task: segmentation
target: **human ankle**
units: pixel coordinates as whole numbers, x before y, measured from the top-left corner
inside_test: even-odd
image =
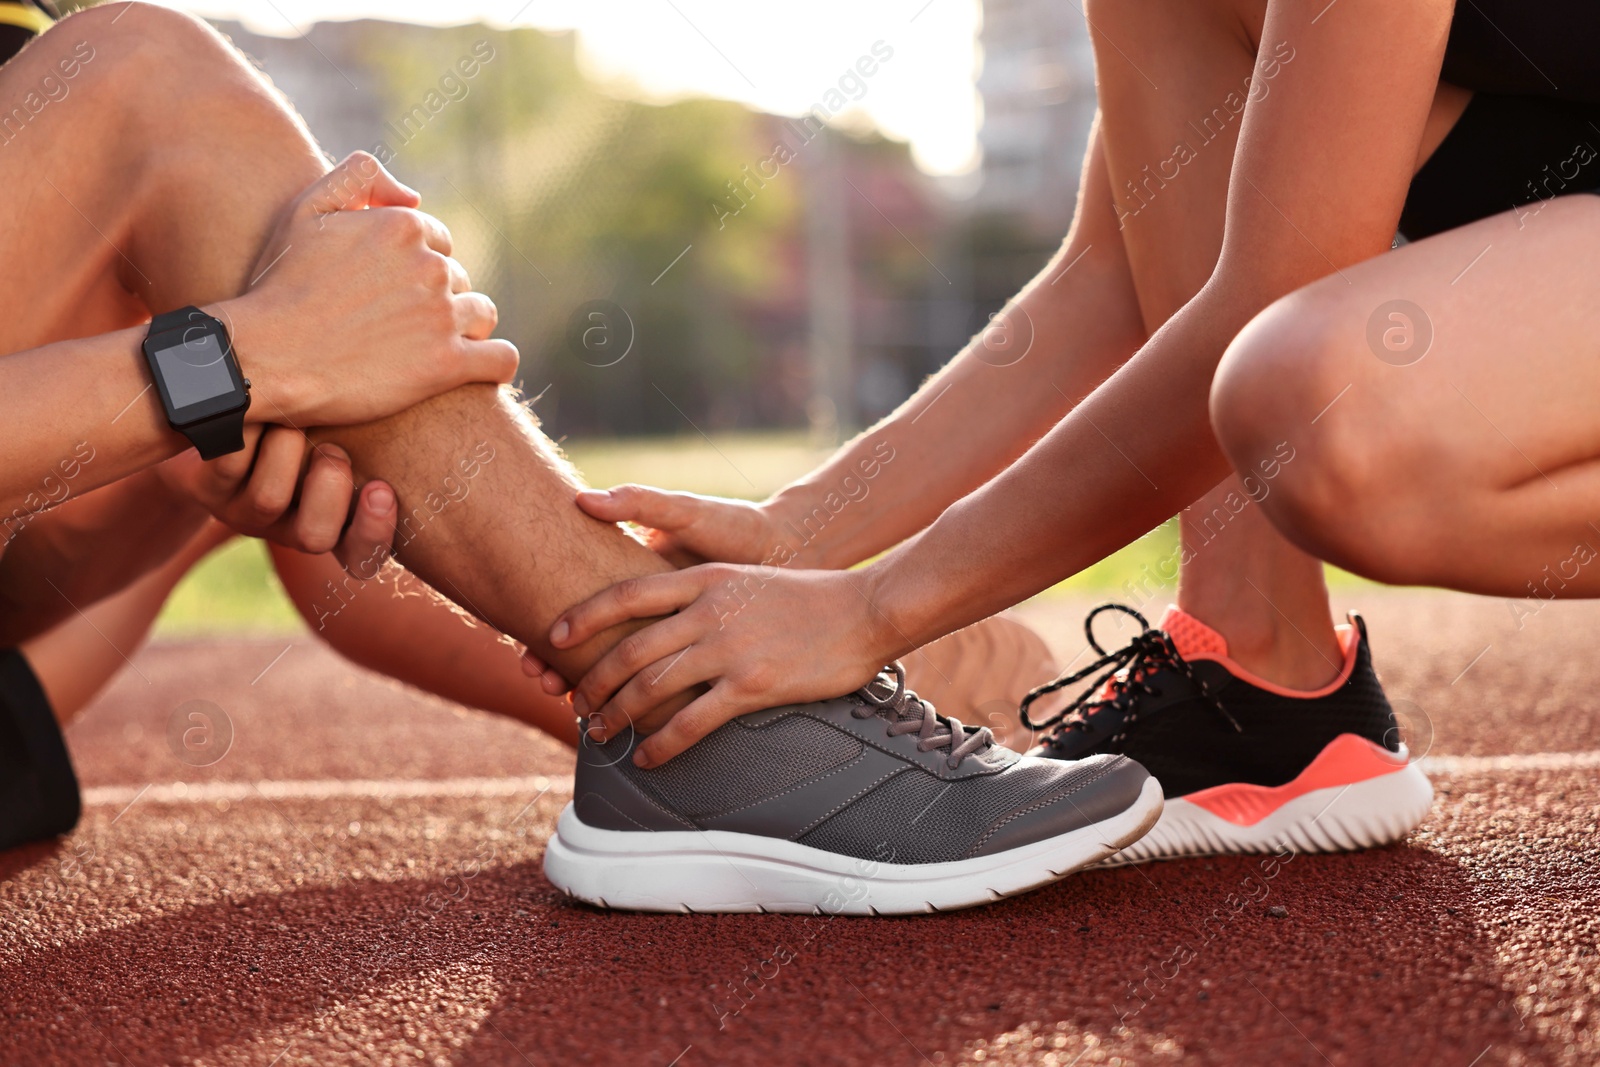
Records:
[[[1315,690],[1329,683],[1342,671],[1344,654],[1327,609],[1296,611],[1292,617],[1259,596],[1261,611],[1254,605],[1184,596],[1180,590],[1179,607],[1221,634],[1227,642],[1229,657],[1250,673],[1288,689]]]

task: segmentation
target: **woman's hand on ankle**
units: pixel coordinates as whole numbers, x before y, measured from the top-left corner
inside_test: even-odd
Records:
[[[778,525],[766,506],[739,500],[664,490],[628,483],[608,490],[585,489],[577,494],[578,506],[587,514],[602,521],[635,523],[647,530],[647,544],[670,563],[680,568],[710,562],[783,566],[794,558],[794,550],[779,536]]]
[[[628,727],[648,736],[634,755],[639,766],[654,766],[679,753],[722,724],[739,715],[784,704],[836,697],[867,684],[882,666],[910,649],[900,648],[865,594],[861,575],[849,571],[785,570],[776,567],[712,564],[624,581],[567,611],[554,624],[548,638],[556,648],[571,648],[630,620],[659,619],[625,637],[593,666],[573,691],[574,712],[591,722],[591,737],[612,737]],[[710,688],[674,714],[669,702],[704,684]]]

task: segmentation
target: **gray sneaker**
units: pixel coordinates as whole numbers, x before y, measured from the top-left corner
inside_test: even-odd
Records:
[[[604,907],[651,911],[899,914],[963,908],[1022,893],[1103,859],[1147,833],[1162,812],[1162,789],[1140,765],[1121,756],[1097,756],[1074,762],[1024,756],[995,744],[989,732],[941,715],[906,687],[898,666],[861,691],[841,699],[779,707],[734,719],[657,769],[641,770],[630,760],[634,739],[627,731],[605,744],[580,741],[573,801],[562,813],[544,859],[551,883],[574,897]]]

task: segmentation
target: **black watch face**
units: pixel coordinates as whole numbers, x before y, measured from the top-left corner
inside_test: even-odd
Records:
[[[170,336],[176,343],[169,347],[155,348],[151,353],[158,367],[173,409],[179,412],[186,408],[222,397],[237,394],[240,390],[229,367],[222,341],[216,334],[195,328]]]

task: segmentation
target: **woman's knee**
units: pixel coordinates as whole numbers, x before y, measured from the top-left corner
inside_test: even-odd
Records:
[[[1213,427],[1220,445],[1240,475],[1271,469],[1276,474],[1261,501],[1264,511],[1287,537],[1313,554],[1365,575],[1389,581],[1414,581],[1426,567],[1429,533],[1419,522],[1428,509],[1419,505],[1425,489],[1415,476],[1428,445],[1413,422],[1395,416],[1386,400],[1365,394],[1359,346],[1363,335],[1357,311],[1319,293],[1302,291],[1277,301],[1249,323],[1230,345],[1215,376],[1210,400]]]

